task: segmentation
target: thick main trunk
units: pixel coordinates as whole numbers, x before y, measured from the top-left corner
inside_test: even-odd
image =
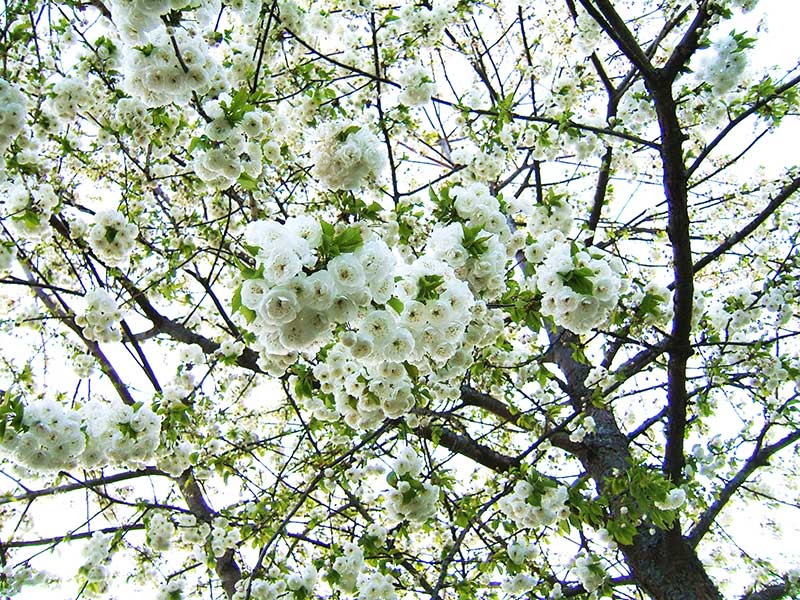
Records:
[[[640,526],[632,544],[620,547],[637,585],[656,600],[720,600],[721,596],[692,547],[683,537],[677,526],[669,531],[660,530],[645,524]],[[567,379],[573,406],[577,409],[583,408],[596,421],[595,433],[586,437],[578,450],[571,448],[595,482],[599,491],[603,491],[610,477],[615,477],[625,472],[632,463],[628,439],[620,430],[611,409],[587,405],[589,391],[583,384],[590,368],[574,359],[571,346],[576,340],[566,330],[550,331],[553,344],[553,358]]]
[[[677,530],[665,531],[656,529],[653,533],[649,531],[642,531],[635,537],[632,545],[621,547],[622,552],[637,582],[656,600],[719,600],[721,596],[714,584],[708,576],[704,567],[691,547],[685,541]]]

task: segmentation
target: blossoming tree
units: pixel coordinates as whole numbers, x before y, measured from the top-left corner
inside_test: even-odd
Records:
[[[783,128],[797,125],[799,73],[754,64],[756,0],[535,0],[524,3],[445,0],[394,3],[371,0],[186,2],[181,0],[9,0],[0,21],[0,278],[2,297],[0,589],[5,597],[54,586],[60,597],[125,597],[137,590],[162,598],[531,598],[778,599],[798,594],[797,545],[780,546],[797,532],[800,373],[798,298],[800,216],[797,154],[769,143]]]

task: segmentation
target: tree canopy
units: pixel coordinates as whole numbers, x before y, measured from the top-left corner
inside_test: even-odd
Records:
[[[775,147],[775,134],[797,125],[800,61],[783,70],[752,59],[770,42],[758,24],[757,0],[532,0],[527,2],[334,0],[7,0],[0,21],[0,287],[2,342],[0,378],[0,591],[2,596],[117,597],[272,599],[651,598],[657,600],[780,599],[800,594],[798,534],[800,409],[799,173],[796,147]]]

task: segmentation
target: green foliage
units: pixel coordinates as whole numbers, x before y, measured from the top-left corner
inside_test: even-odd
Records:
[[[445,225],[458,219],[458,214],[455,208],[454,200],[450,195],[450,186],[442,186],[439,190],[438,195],[432,185],[428,189],[429,198],[434,204],[433,217]]]
[[[444,277],[440,275],[424,275],[417,280],[417,292],[415,299],[420,302],[425,302],[429,300],[435,300],[439,298],[439,288],[444,282]]]
[[[591,296],[594,290],[593,278],[594,272],[589,267],[580,267],[564,272],[558,273],[565,285],[572,289],[575,293],[584,295]]]
[[[323,266],[331,259],[341,254],[354,252],[363,245],[362,234],[360,228],[353,226],[349,226],[344,228],[337,233],[335,227],[325,221],[320,221],[322,232],[322,241],[318,251],[321,257]]]
[[[542,325],[542,320],[539,313],[541,300],[538,294],[530,290],[521,290],[519,285],[514,279],[507,282],[506,291],[501,298],[500,302],[506,312],[514,323],[524,324],[534,332],[539,331]]]
[[[3,439],[9,427],[16,432],[22,432],[26,428],[23,424],[24,406],[20,399],[14,395],[11,391],[6,391],[0,406],[0,439]]]
[[[483,230],[482,226],[478,225],[470,227],[462,224],[462,230],[463,234],[462,245],[467,251],[471,257],[478,258],[487,251],[488,247],[487,241],[490,239],[490,235],[479,235]]]

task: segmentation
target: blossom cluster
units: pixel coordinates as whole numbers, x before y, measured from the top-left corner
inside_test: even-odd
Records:
[[[22,130],[25,124],[26,108],[26,104],[23,95],[12,85],[4,79],[0,77],[0,154],[1,156],[11,144],[13,140]],[[0,173],[2,173],[2,157],[0,156]]]
[[[82,419],[78,412],[67,408],[53,399],[41,399],[32,401],[24,407],[21,424],[21,431],[15,432],[12,428],[8,428],[1,442],[4,452],[10,454],[18,463],[37,471],[51,471],[74,468],[86,446],[85,437],[82,429]]]
[[[582,250],[567,240],[561,230],[551,230],[528,245],[525,250],[525,256],[534,270],[536,287],[542,295],[541,315],[552,317],[556,324],[576,333],[584,334],[605,323],[629,281],[622,276],[623,266],[616,258],[609,257],[595,249]]]
[[[312,154],[313,167],[312,174],[331,190],[357,190],[367,179],[377,177],[383,169],[387,161],[386,149],[377,137],[368,128],[345,121],[337,120],[321,127],[320,139],[313,149]]]
[[[123,35],[133,41],[139,39],[145,34],[161,26],[161,16],[182,5],[170,0],[113,0],[109,4],[112,18],[118,29]]]
[[[412,523],[424,523],[436,513],[440,490],[439,486],[421,480],[420,476],[424,465],[418,454],[411,447],[407,446],[400,450],[393,464],[393,469],[387,479],[391,487],[387,493],[386,498],[387,519],[391,522],[399,522],[403,520],[407,520]]]
[[[263,221],[248,224],[244,239],[255,259],[257,269],[246,272],[238,294],[241,307],[247,310],[245,326],[257,336],[263,369],[280,376],[301,352],[311,356],[335,335],[324,357],[312,370],[322,393],[334,396],[328,404],[320,397],[304,399],[305,407],[320,420],[331,421],[340,417],[357,429],[372,429],[385,419],[407,416],[415,406],[415,388],[430,388],[430,393],[441,399],[457,399],[459,380],[472,363],[472,350],[493,343],[496,319],[448,261],[457,264],[477,289],[487,289],[480,275],[480,260],[485,253],[504,266],[508,256],[495,232],[477,237],[483,230],[473,225],[471,243],[484,244],[476,262],[445,243],[432,242],[428,251],[409,263],[400,263],[384,241],[362,227],[334,227],[306,217],[292,217],[282,224]],[[465,231],[460,224],[453,224],[452,232]]]
[[[146,146],[149,140],[153,138],[153,134],[155,130],[148,108],[142,101],[137,98],[122,98],[115,104],[112,123],[115,128],[128,132],[132,137],[134,142],[140,146]]]
[[[535,487],[529,481],[521,480],[516,483],[511,494],[503,497],[498,504],[501,511],[515,523],[518,527],[525,528],[544,527],[553,525],[561,518],[567,510],[566,504],[568,493],[566,486],[556,485],[552,486],[544,485]]]
[[[146,523],[147,536],[146,537],[148,546],[157,552],[166,552],[170,548],[172,539],[175,533],[175,526],[163,513],[159,512],[152,515]]]
[[[506,217],[501,210],[498,200],[491,195],[488,187],[480,182],[463,186],[455,186],[447,193],[452,198],[455,221],[443,227],[434,228],[430,235],[427,251],[431,255],[446,261],[455,271],[457,276],[468,283],[475,296],[492,299],[501,294],[505,287],[504,276],[509,259],[509,251],[513,250],[512,237]]]
[[[50,228],[49,221],[58,203],[58,198],[52,185],[45,183],[28,187],[18,180],[13,180],[5,183],[0,190],[5,202],[5,216],[9,217],[13,227],[23,239],[39,239],[49,234]]]
[[[94,532],[83,550],[84,562],[79,569],[79,574],[84,581],[83,594],[89,597],[103,597],[107,589],[110,576],[108,565],[114,535],[110,533]]]
[[[212,523],[213,527],[210,534],[211,540],[211,548],[214,556],[218,558],[224,555],[227,550],[234,549],[241,540],[241,535],[239,529],[230,526],[228,520],[222,517],[216,517]]]
[[[195,451],[194,447],[188,440],[181,440],[173,444],[163,445],[159,448],[156,458],[156,464],[159,469],[177,478],[192,465],[192,455]]]
[[[125,75],[123,85],[128,94],[143,101],[149,107],[163,106],[173,103],[180,105],[186,104],[191,98],[193,93],[204,94],[216,83],[216,79],[223,77],[222,73],[208,51],[207,45],[199,35],[193,35],[182,29],[175,30],[170,33],[163,29],[156,29],[146,35],[147,43],[134,46],[124,46],[122,70]],[[175,45],[179,48],[180,59],[173,45],[173,37]]]
[[[84,109],[91,104],[91,98],[85,82],[74,78],[64,78],[56,83],[53,87],[52,96],[49,101],[50,109],[57,118],[64,122],[68,122],[74,119],[80,110]]]
[[[581,554],[576,558],[572,572],[587,591],[592,592],[602,585],[604,578],[604,571],[601,565],[591,556]]]
[[[428,103],[436,92],[436,85],[427,71],[422,67],[418,65],[411,65],[404,71],[399,79],[402,89],[399,99],[404,104],[408,106],[420,106]]]
[[[95,216],[95,221],[89,232],[89,243],[93,251],[110,266],[115,266],[125,261],[133,247],[139,230],[137,226],[129,221],[121,212],[114,210],[98,212]]]
[[[16,247],[8,243],[0,243],[0,272],[9,270],[16,259],[17,254]]]
[[[215,101],[206,108],[208,115],[216,117],[205,126],[205,137],[211,141],[194,149],[192,165],[198,177],[211,187],[219,189],[228,188],[240,178],[243,174],[251,180],[255,180],[262,174],[264,154],[259,140],[265,131],[261,115],[267,115],[259,111],[252,111],[245,114],[241,122],[237,124],[231,123],[225,115],[219,102]]]
[[[154,457],[160,438],[161,418],[148,406],[139,404],[131,406],[119,402],[111,403],[91,401],[81,407],[80,411],[88,439],[85,451],[81,457],[81,462],[87,467],[115,464],[131,466],[143,466]]]
[[[696,76],[698,80],[710,84],[713,95],[718,96],[726,93],[733,89],[742,78],[742,74],[747,66],[747,55],[742,44],[746,41],[741,35],[733,32],[731,34],[713,44],[713,56],[706,59],[701,65]]]
[[[20,431],[8,428],[5,436],[0,442],[0,448],[17,462],[35,471],[46,472],[73,468],[80,466],[86,468],[116,464],[135,467],[143,466],[152,458],[159,443],[161,419],[147,406],[130,406],[92,401],[76,409],[69,408],[52,399],[38,399],[30,402],[23,408]]]
[[[85,296],[85,306],[84,313],[75,317],[76,324],[82,328],[84,336],[90,340],[107,343],[120,341],[122,337],[121,332],[118,326],[121,319],[121,313],[114,299],[105,291],[101,289],[89,291]]]

